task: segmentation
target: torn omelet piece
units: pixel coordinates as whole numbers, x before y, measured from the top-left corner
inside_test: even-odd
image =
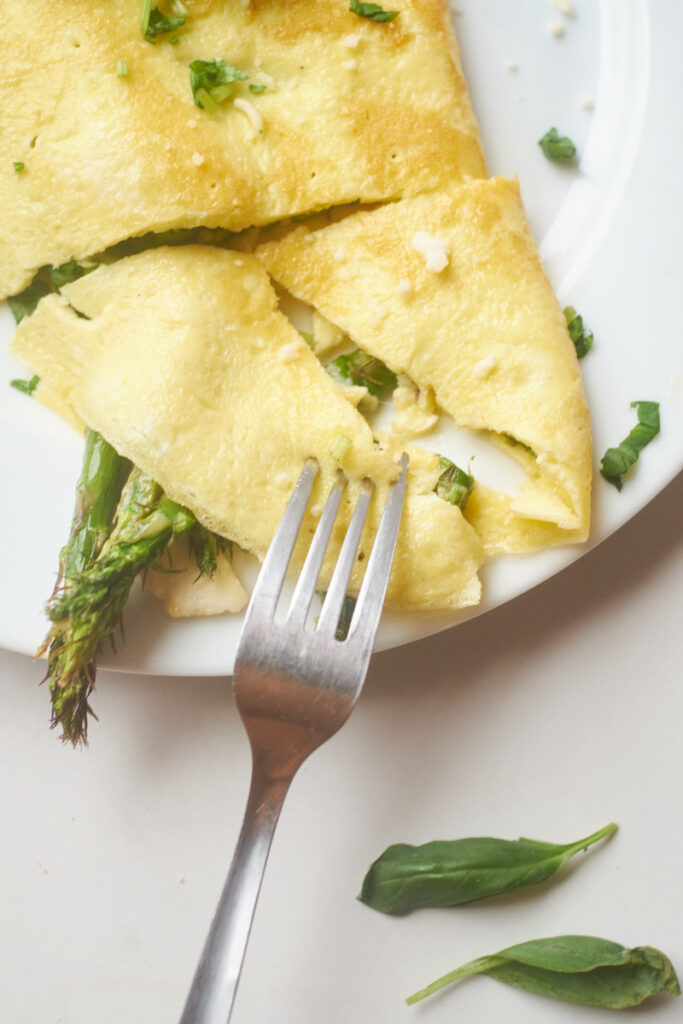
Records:
[[[489,507],[486,530],[492,550],[525,550],[534,531],[527,525],[519,531],[509,515],[539,522],[539,543],[585,540],[589,529],[592,467],[590,421],[577,361],[564,317],[545,274],[527,222],[516,181],[499,177],[457,184],[445,189],[352,215],[342,221],[313,232],[304,226],[258,248],[257,254],[274,278],[297,298],[312,305],[368,353],[384,361],[394,372],[407,374],[420,388],[433,388],[437,403],[459,426],[500,435],[505,450],[524,465],[528,480],[520,495],[496,505],[494,531]],[[509,539],[507,549],[501,537],[507,527]]]
[[[140,33],[141,0],[0,0],[3,41],[0,57],[0,104],[3,114],[0,178],[0,297],[20,291],[40,266],[86,257],[130,236],[203,225],[237,230],[340,204],[412,195],[451,179],[487,173],[445,0],[403,0],[398,18],[383,24],[355,15],[343,0],[186,0],[187,14],[173,46],[163,34],[152,45]],[[210,114],[195,104],[190,84],[190,62],[220,59],[249,77],[236,82],[235,93]],[[126,61],[126,76],[116,75],[120,60]],[[25,165],[15,174],[13,161]]]
[[[253,256],[207,247],[158,248],[103,267],[41,300],[34,314],[24,319],[15,333],[11,351],[87,423],[163,487],[171,498],[189,507],[205,526],[263,558],[306,458],[313,455],[321,466],[296,558],[300,561],[339,465],[329,452],[341,435],[349,442],[340,465],[349,480],[323,575],[324,587],[364,476],[377,483],[361,548],[368,553],[389,488],[398,473],[395,450],[389,444],[375,443],[367,422],[346,399],[290,322],[278,311],[276,295],[260,262]],[[432,493],[437,458],[427,453],[412,468],[388,600],[397,608],[458,608],[479,601],[478,567],[482,558],[480,541],[459,510]],[[355,568],[351,589],[357,589],[364,567],[362,559]]]

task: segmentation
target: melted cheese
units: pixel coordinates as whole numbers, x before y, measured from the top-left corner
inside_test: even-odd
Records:
[[[521,518],[553,524],[555,528],[539,530],[539,543],[585,539],[589,526],[592,464],[589,417],[576,357],[563,315],[544,272],[527,223],[516,182],[501,178],[466,183],[352,216],[313,232],[304,226],[256,250],[270,274],[296,297],[314,306],[369,353],[381,359],[395,372],[408,374],[420,388],[433,388],[438,404],[462,427],[511,435],[532,449],[537,459],[518,446],[503,445],[508,455],[522,462],[528,477],[525,489],[505,507]],[[449,246],[449,263],[437,273],[426,268],[424,257],[414,247],[415,232],[425,232]],[[349,280],[340,280],[334,253],[340,249],[364,271]],[[409,303],[396,293],[398,286],[407,279],[414,287]],[[377,325],[365,311],[381,305],[386,313]],[[529,529],[520,530],[520,546],[528,547]]]
[[[321,467],[310,505],[320,507],[338,470],[329,450],[341,433],[351,442],[342,464],[349,480],[323,576],[325,584],[364,476],[377,483],[361,547],[368,554],[389,487],[396,476],[401,443],[388,438],[375,445],[370,429],[277,308],[276,296],[259,261],[251,256],[205,247],[159,248],[101,268],[62,289],[64,296],[48,295],[16,331],[11,350],[80,417],[165,488],[169,496],[192,509],[203,524],[263,558],[306,457],[315,456]],[[454,608],[478,602],[480,591],[477,569],[483,555],[477,536],[460,511],[432,493],[438,470],[436,456],[411,449],[411,474],[387,601],[403,608]],[[298,565],[317,520],[309,511],[295,560]],[[357,589],[364,565],[358,561],[351,586]],[[289,345],[297,348],[294,360],[278,358]]]
[[[0,0],[3,41],[0,53],[0,107],[3,112],[3,164],[0,170],[0,296],[15,293],[28,283],[38,267],[89,256],[125,238],[149,232],[202,225],[236,230],[335,205],[415,194],[456,177],[485,175],[485,164],[444,0],[404,0],[397,20],[381,25],[353,14],[344,0],[258,0],[246,6],[229,0],[186,0],[189,13],[173,47],[161,36],[153,46],[139,33],[140,0],[32,0],[29,4]],[[250,75],[238,88],[237,102],[225,101],[213,116],[195,106],[188,77],[190,61],[219,57]],[[347,69],[351,39],[359,60],[352,75]],[[251,96],[249,82],[270,83],[263,94]],[[119,59],[128,61],[127,77],[115,75]],[[25,162],[25,172],[14,174],[12,160]]]

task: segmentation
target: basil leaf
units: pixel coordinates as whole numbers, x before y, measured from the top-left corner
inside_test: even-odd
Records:
[[[250,92],[255,95],[262,94],[267,89],[266,85],[262,84],[255,83],[251,83],[248,87]]]
[[[208,61],[197,59],[190,63],[190,82],[195,104],[210,113],[215,113],[220,102],[233,97],[237,82],[248,79],[248,74],[218,58]]]
[[[557,129],[553,127],[539,140],[539,144],[545,156],[549,159],[556,162],[568,162],[574,159],[576,155],[576,148],[573,142],[567,136],[560,136]]]
[[[588,936],[567,935],[531,941],[507,948],[494,955],[473,960],[444,976],[407,999],[408,1004],[415,1003],[457,980],[476,974],[484,974],[517,988],[568,1002],[610,1009],[622,1009],[638,1005],[648,998],[665,991],[674,996],[680,995],[680,988],[676,973],[669,959],[657,949],[646,946],[629,949],[607,940]]]
[[[442,471],[434,488],[434,492],[443,499],[464,510],[474,485],[474,478],[444,456],[439,456],[439,467]]]
[[[39,300],[46,295],[59,290],[63,285],[82,277],[96,269],[97,265],[85,266],[76,260],[72,260],[57,267],[44,266],[40,269],[29,286],[20,293],[7,299],[16,323],[20,323],[23,318],[30,315],[34,312]]]
[[[34,392],[39,383],[40,379],[38,375],[34,375],[30,380],[18,379],[14,379],[10,380],[10,386],[26,395],[31,396]]]
[[[144,32],[144,38],[151,43],[155,45],[157,37],[171,32],[185,24],[185,18],[169,16],[163,14],[155,7],[151,9],[147,26]]]
[[[389,914],[405,914],[420,908],[457,906],[543,882],[559,871],[572,856],[616,831],[618,825],[611,823],[604,828],[577,842],[561,845],[523,838],[513,841],[484,837],[467,838],[450,841],[437,841],[418,846],[399,844],[391,846],[372,864],[364,879],[359,900],[374,909]]]
[[[593,346],[594,338],[593,333],[586,333],[583,323],[582,317],[578,315],[574,307],[569,306],[563,309],[570,336],[575,348],[578,359],[583,359]]]
[[[25,163],[21,161],[13,161],[13,169],[17,175],[22,173],[25,169]]]
[[[623,485],[622,477],[638,460],[640,453],[660,432],[659,402],[637,401],[631,403],[631,408],[637,408],[638,423],[618,447],[608,449],[602,458],[600,470],[602,476],[620,491]]]
[[[335,379],[366,387],[370,394],[378,396],[387,391],[395,389],[397,385],[397,376],[378,359],[368,355],[360,349],[356,349],[351,353],[340,356],[328,363],[325,368]]]
[[[360,0],[351,0],[349,10],[354,13],[362,17],[381,23],[391,21],[399,15],[400,11],[387,11],[377,4],[366,2],[360,2]]]

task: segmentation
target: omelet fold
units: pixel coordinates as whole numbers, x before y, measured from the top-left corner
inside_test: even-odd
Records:
[[[172,35],[159,36],[153,45],[140,32],[141,0],[0,0],[3,35],[0,56],[0,106],[3,112],[0,177],[0,297],[20,291],[40,266],[86,257],[130,236],[202,225],[237,230],[340,204],[412,195],[450,179],[486,174],[477,130],[444,0],[402,0],[399,18],[383,24],[352,14],[347,0],[188,0],[185,24]],[[190,62],[219,58],[248,75],[212,115],[195,105],[190,85]],[[126,76],[116,75],[120,60],[125,62]]]
[[[559,542],[584,540],[589,530],[592,465],[590,421],[577,360],[563,315],[541,263],[527,220],[516,181],[500,177],[468,181],[351,216],[315,231],[303,226],[255,250],[266,268],[279,283],[348,334],[356,344],[423,388],[432,388],[439,406],[461,427],[495,433],[509,455],[522,463],[528,479],[520,495],[510,498],[483,488],[466,514],[479,530],[489,553],[520,550]]]
[[[370,477],[377,486],[360,548],[364,557],[369,552],[389,486],[397,476],[397,441],[374,440],[368,424],[352,406],[287,319],[278,311],[276,295],[260,262],[252,256],[208,247],[191,246],[151,250],[99,269],[40,301],[35,313],[20,323],[12,342],[12,351],[70,409],[161,485],[170,497],[188,506],[207,527],[263,558],[306,458],[314,456],[321,466],[295,559],[299,565],[339,465],[329,452],[341,435],[350,442],[340,464],[349,480],[321,583],[324,587],[363,478]],[[483,553],[477,535],[458,510],[432,493],[438,469],[434,455],[415,451],[388,598],[395,607],[446,609],[477,603],[481,592],[477,572]],[[366,562],[363,556],[356,564],[351,589],[358,588]]]

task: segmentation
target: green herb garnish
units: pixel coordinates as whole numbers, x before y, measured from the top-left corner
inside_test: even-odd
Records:
[[[13,161],[13,167],[14,171],[17,175],[22,173],[25,169],[25,163],[20,161]]]
[[[532,448],[516,438],[512,435],[503,432],[502,437],[508,445],[520,448],[532,456],[536,458],[536,452]]]
[[[370,394],[378,396],[387,391],[392,390],[397,386],[397,376],[377,358],[368,355],[360,349],[356,349],[351,353],[339,356],[326,365],[326,370],[334,377],[344,382],[349,382],[355,385],[366,387]]]
[[[576,148],[573,142],[567,136],[560,136],[557,129],[553,127],[539,140],[539,144],[545,156],[552,161],[561,162],[568,162],[574,159],[576,152]]]
[[[386,914],[401,915],[417,909],[458,906],[546,881],[560,870],[572,856],[616,831],[618,825],[611,823],[596,833],[574,843],[559,845],[523,838],[513,841],[487,837],[466,838],[450,841],[437,841],[418,846],[399,844],[388,847],[369,869],[364,879],[359,899],[367,905]]]
[[[400,11],[387,11],[377,4],[366,2],[361,2],[361,0],[350,0],[350,5],[349,10],[357,15],[379,23],[391,21],[399,15]]]
[[[31,396],[34,392],[39,383],[40,379],[38,375],[34,375],[30,380],[18,379],[14,379],[10,381],[10,386],[26,395]]]
[[[622,1009],[638,1005],[648,998],[666,991],[673,996],[681,995],[675,970],[667,957],[657,949],[646,946],[629,949],[607,940],[588,936],[566,935],[531,941],[507,948],[496,954],[471,961],[444,976],[407,999],[408,1004],[415,1003],[457,980],[477,974],[485,974],[516,988],[568,1002],[611,1009]]]
[[[338,434],[330,447],[329,452],[332,458],[337,461],[341,461],[351,447],[351,441],[345,434]]]
[[[636,401],[631,403],[631,408],[637,408],[638,423],[618,447],[608,449],[602,459],[600,470],[602,476],[620,491],[623,485],[622,477],[638,460],[640,453],[660,432],[659,403],[648,401]]]
[[[441,498],[464,510],[474,485],[474,479],[446,457],[439,456],[439,468],[442,472],[434,488],[434,492]]]
[[[191,62],[190,66],[190,82],[195,104],[210,113],[215,113],[220,103],[234,96],[238,82],[245,80],[249,77],[245,72],[227,63],[219,58],[208,61],[198,59]]]
[[[58,290],[64,285],[93,271],[97,265],[85,266],[76,260],[72,260],[57,267],[44,267],[40,269],[29,286],[16,296],[9,297],[8,302],[17,324],[25,317],[33,313],[39,300],[46,295]]]
[[[248,87],[249,90],[252,94],[257,95],[262,94],[267,88],[264,84],[250,83]]]
[[[150,11],[146,30],[144,32],[144,38],[150,43],[155,44],[158,36],[172,32],[181,27],[185,24],[185,18],[164,15],[155,7]]]
[[[128,74],[128,62],[124,59],[118,59],[116,67],[116,73],[117,77],[126,77]]]
[[[568,306],[563,309],[570,336],[575,348],[578,359],[583,359],[593,346],[594,336],[592,332],[588,334],[584,328],[582,316],[578,315],[574,307]]]

